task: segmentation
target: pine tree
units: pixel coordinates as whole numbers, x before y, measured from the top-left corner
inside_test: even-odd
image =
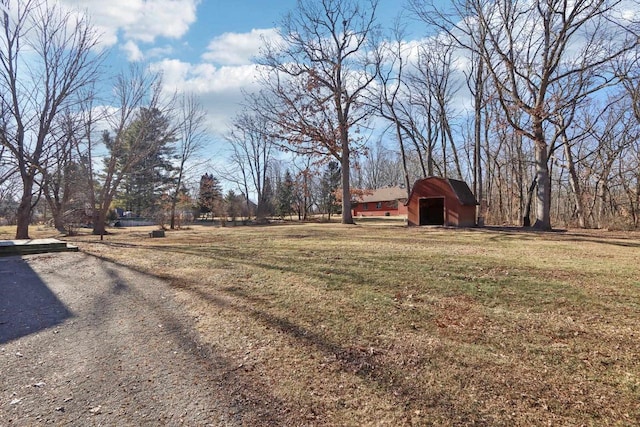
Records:
[[[152,216],[157,209],[160,198],[166,187],[171,181],[170,174],[173,169],[171,158],[175,148],[172,143],[176,141],[171,131],[169,119],[157,109],[141,109],[138,115],[138,119],[131,124],[125,133],[125,139],[132,142],[125,145],[120,162],[124,164],[129,161],[128,156],[138,156],[142,153],[147,153],[140,158],[135,167],[124,175],[123,182],[123,189],[121,199],[125,210],[131,211],[137,216]]]
[[[336,195],[336,190],[339,188],[341,180],[341,172],[339,164],[335,161],[329,162],[321,180],[321,209],[328,214],[328,218],[330,221],[332,213],[338,212],[337,200]]]
[[[211,213],[214,218],[216,209],[217,206],[222,199],[222,189],[218,179],[211,174],[207,173],[201,176],[200,182],[198,202],[200,213]]]
[[[277,190],[276,202],[277,204],[276,209],[276,213],[280,218],[284,219],[285,216],[291,214],[292,210],[292,206],[294,202],[294,183],[291,174],[287,169],[284,179],[279,183]]]

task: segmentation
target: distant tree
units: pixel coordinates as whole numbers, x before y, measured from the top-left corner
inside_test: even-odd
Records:
[[[32,210],[38,199],[39,190],[37,181],[41,179],[46,160],[54,148],[51,135],[57,123],[56,118],[67,109],[76,105],[82,88],[91,84],[97,79],[102,59],[97,49],[98,37],[85,15],[66,11],[57,2],[0,0],[0,7],[0,137],[0,144],[11,152],[22,181],[22,192],[17,213],[16,239],[28,239]]]
[[[240,194],[236,194],[233,190],[229,190],[225,196],[224,200],[225,206],[225,213],[230,220],[235,224],[237,220],[242,214],[245,203],[245,198]]]
[[[211,213],[213,218],[218,213],[222,214],[223,212],[216,212],[216,209],[222,200],[223,197],[221,184],[218,179],[211,174],[205,173],[200,180],[198,202],[200,213]]]
[[[374,82],[376,74],[375,55],[371,55],[378,29],[376,22],[377,0],[358,1],[354,0],[299,0],[296,9],[284,17],[280,26],[281,42],[268,44],[260,62],[268,72],[262,81],[264,89],[255,106],[255,111],[277,125],[276,136],[285,141],[288,149],[299,154],[318,156],[332,156],[340,162],[342,171],[342,223],[353,223],[350,205],[350,179],[352,152],[357,152],[358,142],[355,137],[359,126],[370,116],[370,109],[363,102],[364,91]]]
[[[197,201],[192,198],[187,188],[183,186],[178,192],[176,197],[173,191],[161,195],[159,208],[154,213],[153,217],[160,226],[164,228],[168,223],[169,227],[173,219],[174,229],[179,228],[186,222],[191,221],[198,213]]]
[[[18,199],[20,191],[20,177],[15,173],[11,173],[16,170],[7,165],[7,169],[0,169],[0,220],[8,224],[15,224],[18,205]],[[0,157],[1,159],[2,149],[0,146]]]
[[[340,185],[341,172],[339,164],[334,161],[328,163],[322,177],[320,185],[321,191],[321,208],[323,213],[327,213],[329,222],[333,213],[337,212],[338,207],[336,205],[337,201],[336,196],[336,192]]]
[[[171,202],[170,229],[174,229],[176,225],[176,210],[184,190],[183,186],[185,177],[188,170],[188,163],[197,152],[201,149],[204,142],[205,134],[204,130],[205,112],[202,106],[197,100],[194,94],[183,95],[179,102],[178,126],[176,136],[178,140],[177,153],[176,159],[178,163],[174,169],[173,190],[171,194]]]
[[[267,129],[270,125],[263,116],[244,111],[233,119],[232,126],[226,137],[231,146],[232,152],[230,160],[233,164],[235,170],[227,175],[238,176],[234,180],[245,194],[255,193],[257,200],[257,206],[256,215],[259,220],[270,214],[266,184],[269,165],[273,158],[276,147]]]
[[[406,178],[402,176],[404,169],[402,159],[393,151],[389,149],[380,140],[370,146],[360,161],[360,165],[362,178],[361,189],[374,189],[381,188],[392,185],[394,186],[400,184]],[[408,174],[414,180],[422,176],[410,173]],[[405,165],[407,165],[408,156],[405,160]]]
[[[312,162],[312,157],[304,156],[294,159],[291,165],[295,170],[293,205],[293,209],[297,214],[299,220],[307,220],[310,213],[313,207],[314,201],[314,195],[313,188],[316,182],[315,178],[318,174]]]
[[[283,219],[292,213],[295,199],[295,184],[289,171],[287,170],[283,179],[279,183],[276,194],[276,215]]]
[[[264,214],[266,218],[275,214],[274,203],[275,195],[273,187],[271,177],[267,176],[264,183],[264,199],[263,203],[264,209]]]

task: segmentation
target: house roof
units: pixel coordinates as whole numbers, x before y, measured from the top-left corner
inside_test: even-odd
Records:
[[[403,200],[407,199],[407,192],[405,188],[397,187],[387,187],[373,190],[365,190],[363,195],[354,197],[356,201],[361,203],[376,202],[388,201]]]

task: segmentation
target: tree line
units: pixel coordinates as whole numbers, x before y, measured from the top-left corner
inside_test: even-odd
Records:
[[[253,217],[259,222],[264,222],[270,218],[309,220],[313,216],[321,215],[324,220],[330,221],[333,215],[340,213],[340,206],[338,192],[340,188],[341,172],[337,162],[331,161],[325,165],[299,164],[295,161],[281,161],[273,160],[265,170],[266,174],[263,183],[262,191],[257,198],[258,204],[246,196],[247,193],[231,189],[224,192],[219,178],[208,173],[201,176],[197,201],[194,205],[197,209],[196,215],[213,220],[217,217],[223,224],[228,219],[235,221],[239,219],[246,220]],[[250,191],[254,185],[242,180],[243,174],[236,171],[227,171],[221,174],[230,178],[237,186]]]
[[[478,222],[530,225],[547,231],[554,224],[594,227],[618,226],[637,227],[640,223],[640,124],[637,2],[593,0],[587,1],[453,0],[444,7],[427,0],[411,0],[390,30],[380,25],[377,0],[303,0],[279,22],[279,38],[266,40],[257,62],[259,90],[245,94],[243,109],[233,120],[225,137],[230,152],[225,166],[215,174],[235,189],[224,195],[215,181],[210,192],[200,182],[199,210],[244,216],[250,213],[257,217],[296,215],[304,219],[310,212],[340,213],[343,224],[353,222],[351,206],[354,191],[403,184],[408,194],[415,179],[436,175],[469,181],[479,202]],[[105,55],[97,48],[99,37],[85,15],[73,14],[54,4],[32,0],[2,0],[0,47],[0,212],[16,211],[17,238],[26,238],[35,204],[44,200],[58,229],[63,227],[68,212],[84,211],[96,234],[102,234],[114,203],[137,215],[166,215],[171,227],[175,227],[177,211],[193,201],[187,187],[189,160],[205,143],[204,112],[194,96],[167,96],[162,90],[161,76],[133,67],[115,77],[107,94],[97,90]],[[409,42],[407,24],[418,21],[425,36]]]
[[[204,111],[193,95],[169,96],[163,93],[161,76],[133,66],[113,78],[106,96],[97,89],[105,77],[101,71],[105,53],[98,48],[99,36],[85,14],[74,13],[55,3],[26,0],[2,0],[0,47],[0,196],[0,208],[5,212],[15,209],[16,239],[28,238],[34,207],[44,200],[56,227],[63,230],[66,222],[91,224],[94,234],[103,234],[114,202],[137,215],[154,215],[158,212],[169,212],[171,228],[175,225],[176,209],[186,191],[184,180],[188,161],[204,142]]]
[[[351,224],[351,185],[358,189],[403,184],[408,194],[415,179],[436,175],[467,180],[479,202],[478,221],[499,224],[518,224],[548,230],[555,223],[585,227],[623,226],[637,228],[640,223],[640,162],[638,84],[638,2],[593,0],[583,1],[454,0],[444,6],[425,0],[412,0],[391,30],[383,30],[377,18],[378,0],[301,2],[280,21],[280,38],[266,43],[259,59],[261,90],[246,95],[245,110],[236,120],[229,139],[234,148],[233,159],[241,172],[249,172],[254,191],[261,195],[269,161],[275,149],[283,150],[312,164],[333,159],[341,165],[342,222]],[[426,37],[407,42],[408,20],[421,22]]]

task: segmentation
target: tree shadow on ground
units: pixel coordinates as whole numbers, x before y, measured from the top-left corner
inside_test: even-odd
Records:
[[[548,239],[552,241],[561,241],[579,243],[585,242],[605,245],[634,248],[640,248],[640,242],[638,239],[638,234],[633,232],[628,233],[620,232],[609,232],[605,230],[587,229],[576,230],[558,229],[554,229],[550,231],[545,231],[537,230],[531,227],[497,226],[482,226],[484,227],[467,228],[459,229],[464,231],[481,232],[493,234],[492,240],[498,240],[506,238],[515,237],[524,240],[529,240],[538,236],[543,235]]]
[[[401,375],[403,370],[384,361],[378,349],[343,343],[333,340],[320,331],[306,327],[257,307],[258,301],[240,287],[225,288],[221,294],[219,289],[203,289],[198,282],[182,278],[178,279],[168,276],[151,274],[151,276],[170,282],[173,287],[183,290],[215,307],[247,316],[265,326],[283,333],[294,339],[300,347],[320,352],[336,363],[339,370],[347,374],[357,376],[377,388],[386,392],[389,399],[397,405],[402,405],[409,413],[424,404],[432,408],[444,408],[448,411],[455,411],[458,418],[473,420],[475,415],[468,412],[454,401],[446,391],[428,392],[405,375]],[[146,271],[104,258],[112,263],[148,275]],[[158,249],[170,252],[180,252],[174,248],[158,247]],[[281,402],[284,407],[292,403]]]
[[[0,258],[0,344],[20,338],[60,324],[74,315],[66,307],[31,268],[27,260],[16,256]]]
[[[225,355],[217,348],[204,344],[191,320],[171,298],[158,298],[141,278],[166,279],[120,263],[84,253],[82,261],[75,260],[75,266],[83,268],[90,257],[105,261],[96,272],[96,280],[103,280],[106,284],[104,291],[94,295],[88,312],[93,317],[91,321],[103,328],[94,332],[101,336],[94,346],[103,356],[90,362],[97,364],[91,370],[97,372],[107,372],[116,377],[116,383],[126,384],[135,383],[136,378],[129,378],[126,370],[121,369],[119,363],[122,358],[152,368],[144,388],[151,389],[169,386],[179,381],[176,377],[176,371],[181,363],[191,364],[191,371],[184,381],[196,381],[205,389],[197,391],[199,397],[185,401],[178,390],[174,392],[176,401],[184,405],[186,410],[198,412],[208,408],[197,406],[208,399],[215,401],[217,406],[226,410],[229,422],[233,425],[253,425],[257,426],[286,425],[286,417],[290,410],[287,403],[269,393],[269,384],[248,378],[243,365]],[[144,344],[138,348],[132,349],[127,343],[125,335],[133,333],[128,329],[119,330],[108,325],[123,325],[122,318],[135,318],[136,314],[126,311],[132,301],[143,313],[139,316],[140,330],[150,326],[150,333],[144,336]],[[181,350],[171,356],[177,367],[164,366],[161,357],[166,346]],[[130,393],[124,398],[130,404],[146,408],[148,403],[137,400],[138,396]],[[155,413],[170,413],[173,401],[155,407]],[[145,356],[154,356],[158,351],[158,359],[142,362],[144,358],[139,352],[144,348]],[[119,396],[121,389],[111,391],[114,396]],[[82,315],[78,314],[79,322],[83,321]],[[177,343],[174,348],[169,342]],[[162,372],[160,376],[153,375]],[[226,392],[218,393],[220,389]]]

